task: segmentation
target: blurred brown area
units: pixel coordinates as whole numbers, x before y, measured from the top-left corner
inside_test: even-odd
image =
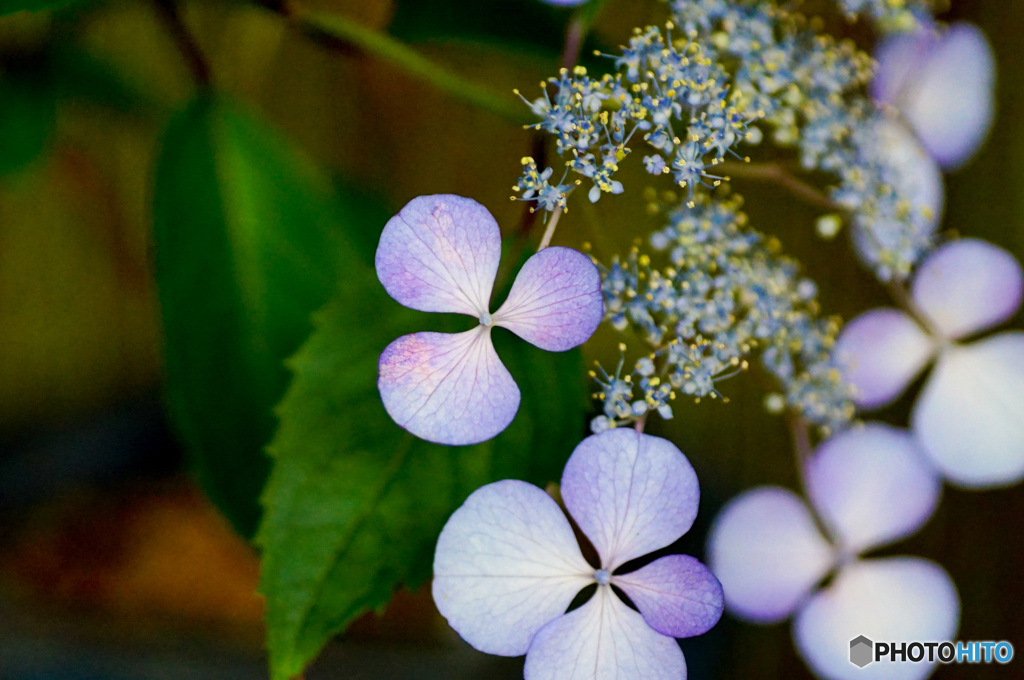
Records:
[[[263,602],[256,592],[259,567],[256,551],[233,532],[219,513],[192,483],[181,479],[141,488],[127,488],[120,494],[84,492],[35,508],[16,533],[8,538],[8,548],[0,556],[0,570],[6,582],[16,584],[20,595],[44,606],[102,610],[135,622],[162,618],[219,625],[258,641],[262,633]]]

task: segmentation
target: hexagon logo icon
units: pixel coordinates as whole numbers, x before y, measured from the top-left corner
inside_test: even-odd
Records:
[[[873,661],[873,642],[862,635],[850,641],[850,662],[862,669]]]

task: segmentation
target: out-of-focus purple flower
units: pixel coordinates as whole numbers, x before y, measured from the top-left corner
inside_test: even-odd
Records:
[[[863,263],[869,266],[898,270],[900,261],[913,263],[923,254],[930,250],[944,210],[945,191],[942,173],[937,163],[922,146],[908,126],[901,121],[882,118],[871,130],[871,138],[860,143],[862,161],[874,165],[883,178],[896,192],[887,200],[908,203],[902,210],[895,206],[879,215],[855,213],[853,236],[855,251]],[[855,202],[848,206],[856,212],[861,196],[849,195],[849,200]]]
[[[936,364],[915,404],[911,418],[914,434],[925,453],[951,482],[964,487],[981,488],[1012,484],[1024,478],[1024,332],[1004,332],[966,345],[960,341],[1007,320],[1020,308],[1024,279],[1019,263],[1006,250],[977,239],[960,239],[938,249],[920,267],[913,280],[910,297],[921,317],[921,323],[898,309],[874,309],[854,319],[839,333],[834,352],[848,382],[856,389],[855,403],[866,410],[881,407],[896,399],[931,361]]]
[[[873,640],[951,640],[958,629],[959,599],[954,584],[942,568],[927,560],[912,557],[860,558],[861,554],[911,535],[927,522],[937,506],[941,490],[940,478],[920,453],[910,432],[880,424],[871,423],[836,435],[822,444],[807,466],[806,482],[811,508],[795,493],[779,487],[761,487],[741,494],[724,508],[712,527],[708,545],[711,570],[722,582],[727,609],[741,618],[758,623],[774,623],[795,615],[793,634],[798,651],[818,677],[834,680],[859,679],[914,680],[928,676],[935,663],[889,663],[886,658],[863,669],[849,663],[849,642],[862,634]],[[820,591],[816,586],[831,572],[835,578]]]
[[[525,482],[506,480],[479,488],[449,520],[439,538],[434,563],[433,597],[441,613],[461,636],[479,651],[506,656],[526,655],[525,680],[596,680],[606,678],[657,680],[686,678],[686,666],[681,650],[672,638],[699,635],[714,626],[724,609],[721,585],[706,567],[687,555],[668,555],[626,574],[615,573],[624,563],[671,544],[689,529],[697,513],[699,494],[698,480],[687,459],[670,441],[617,428],[585,439],[572,454],[562,476],[561,493],[567,510],[599,553],[600,567],[595,569],[584,559],[565,514],[545,492]],[[597,593],[580,608],[565,612],[580,589],[597,582]],[[611,584],[625,592],[640,612],[627,607],[612,590]]]
[[[576,6],[584,4],[589,0],[540,0],[543,2],[551,5],[565,7]]]
[[[403,336],[391,343],[380,356],[378,386],[385,409],[398,424],[423,439],[449,445],[466,445],[488,440],[504,430],[516,415],[520,399],[519,389],[493,349],[491,327],[503,326],[537,347],[551,351],[566,351],[587,341],[601,321],[603,310],[599,271],[589,258],[570,248],[549,247],[533,255],[522,267],[503,306],[492,315],[488,308],[501,251],[499,225],[485,208],[473,200],[449,194],[415,198],[385,225],[376,254],[376,272],[387,293],[404,306],[423,311],[467,314],[479,319],[479,327],[457,334],[424,332]]]
[[[881,44],[876,55],[880,67],[872,86],[872,95],[879,101],[896,106],[911,125],[929,152],[944,168],[954,169],[964,164],[977,150],[987,135],[994,117],[995,60],[989,43],[980,28],[968,23],[955,23],[943,32],[930,25],[914,33],[894,35]]]

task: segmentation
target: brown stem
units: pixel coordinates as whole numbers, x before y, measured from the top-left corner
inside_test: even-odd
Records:
[[[529,125],[534,121],[521,104],[482,85],[449,71],[400,41],[383,32],[377,31],[339,14],[309,10],[290,0],[252,0],[257,4],[284,17],[293,28],[324,47],[343,54],[366,54],[385,61],[402,70],[408,75],[432,86],[466,103],[488,111],[516,124]]]
[[[578,15],[570,21],[567,27],[562,56],[562,66],[567,69],[572,69],[575,65],[579,58],[583,43],[585,39],[588,27],[586,22],[583,17]]]
[[[538,130],[534,130],[531,139],[531,156],[535,161],[538,168],[543,168],[547,167],[547,160],[546,135],[542,132]],[[533,201],[524,201],[524,207],[517,232],[521,234],[528,234],[536,222],[537,216],[537,211],[533,205]]]
[[[908,292],[901,281],[894,279],[889,284],[888,288],[892,297],[902,309],[906,312],[935,338],[942,338],[943,334],[941,330],[936,327],[920,309]]]
[[[196,83],[203,89],[209,88],[211,84],[211,72],[205,58],[194,39],[182,20],[174,0],[154,0],[154,6],[174,39]]]
[[[787,189],[792,193],[812,204],[836,212],[848,212],[846,207],[830,199],[818,189],[791,174],[784,166],[778,163],[746,163],[726,161],[713,167],[728,177],[736,177],[773,182]]]
[[[549,245],[561,216],[562,210],[556,208],[550,216],[543,236],[540,244],[538,248],[538,252]]]
[[[638,434],[642,434],[644,430],[648,414],[645,413],[637,419],[634,423],[634,428]]]
[[[794,444],[794,450],[798,475],[803,496],[811,502],[813,507],[814,502],[811,498],[807,474],[808,466],[813,455],[813,451],[810,439],[810,427],[808,422],[798,414],[790,413],[787,418]],[[812,517],[822,534],[827,537],[832,544],[838,548],[842,546],[842,540],[825,517],[814,511]]]
[[[808,492],[807,475],[807,466],[813,452],[810,440],[810,429],[806,420],[799,415],[791,413],[787,419],[794,445],[795,460],[800,484],[805,496]]]

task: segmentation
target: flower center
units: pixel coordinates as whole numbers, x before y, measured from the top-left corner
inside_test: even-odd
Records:
[[[603,586],[607,586],[610,582],[611,575],[609,571],[604,569],[600,569],[595,572],[594,577],[598,584]]]
[[[484,312],[479,318],[480,324],[486,327],[490,327],[493,323],[491,315],[489,312]]]

